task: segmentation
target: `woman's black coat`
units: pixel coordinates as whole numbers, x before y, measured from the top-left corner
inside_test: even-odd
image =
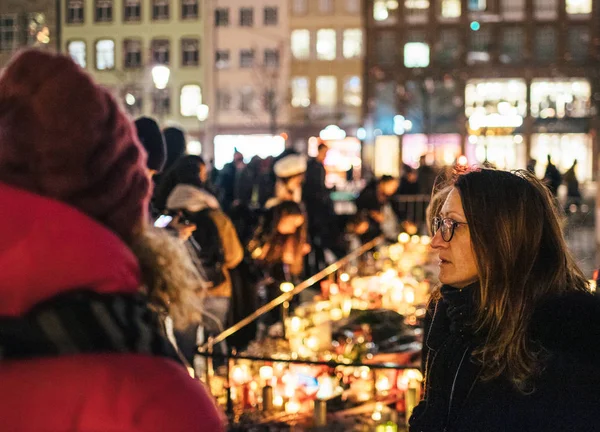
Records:
[[[548,299],[537,307],[530,322],[530,338],[542,345],[549,354],[544,371],[535,384],[536,390],[530,395],[521,394],[503,377],[484,382],[479,378],[480,368],[471,358],[472,348],[482,342],[482,338],[473,332],[469,324],[474,312],[472,296],[474,289],[467,288],[461,291],[443,286],[441,299],[430,305],[424,333],[424,361],[427,380],[424,399],[415,409],[410,421],[410,432],[510,432],[600,432],[600,299],[585,293],[574,293]]]

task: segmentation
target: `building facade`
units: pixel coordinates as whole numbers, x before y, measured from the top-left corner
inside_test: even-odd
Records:
[[[203,47],[205,10],[203,10],[205,2],[198,0],[61,0],[62,51],[67,53],[99,82],[112,90],[133,117],[145,115],[156,117],[163,126],[176,125],[183,127],[189,135],[188,139],[189,151],[197,154],[200,150],[200,143],[204,138],[204,122],[198,120],[197,113],[200,106],[206,104],[204,82],[207,62]],[[154,66],[167,66],[169,74],[153,75]]]
[[[597,169],[598,141],[598,108],[600,101],[600,20],[597,0],[368,0],[363,11],[367,35],[367,54],[365,60],[365,101],[363,111],[369,143],[368,162],[397,174],[400,166],[388,167],[390,158],[385,152],[395,151],[400,162],[416,167],[422,154],[439,165],[451,164],[460,155],[465,155],[472,164],[488,161],[500,168],[524,168],[532,158],[538,160],[537,175],[543,175],[548,154],[563,173],[577,160],[579,180],[592,180]]]
[[[256,155],[264,157],[277,154],[285,148],[285,140],[281,135],[288,122],[287,98],[290,57],[288,46],[289,28],[287,9],[287,0],[207,0],[210,19],[207,23],[207,47],[211,61],[207,82],[210,89],[209,100],[211,111],[208,123],[214,146],[205,152],[205,156],[210,159],[214,157],[216,166],[220,167],[231,160],[235,149],[242,151],[246,161]]]
[[[1,0],[0,5],[0,69],[4,66],[17,50],[27,47],[35,47],[39,49],[45,49],[56,50],[60,45],[60,33],[57,24],[57,13],[56,2],[52,0]]]

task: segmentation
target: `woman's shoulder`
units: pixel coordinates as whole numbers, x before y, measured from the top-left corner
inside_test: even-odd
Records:
[[[553,354],[566,356],[574,360],[590,364],[600,365],[600,304],[600,298],[586,292],[573,292],[566,294],[548,297],[537,306],[531,320],[530,331],[531,337],[546,350]]]

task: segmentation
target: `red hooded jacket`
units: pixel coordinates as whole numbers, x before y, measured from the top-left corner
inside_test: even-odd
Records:
[[[202,385],[189,377],[185,368],[169,359],[140,354],[91,354],[17,360],[0,360],[0,430],[8,432],[58,432],[75,431],[88,432],[179,431],[217,432],[223,430],[222,418],[211,397]],[[71,207],[0,183],[0,316],[20,316],[38,303],[66,291],[83,287],[102,293],[136,293],[140,286],[140,271],[136,258],[125,244],[108,229]]]

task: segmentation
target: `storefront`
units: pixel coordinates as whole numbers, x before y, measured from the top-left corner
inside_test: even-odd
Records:
[[[226,164],[233,160],[233,156],[236,150],[243,154],[245,162],[249,162],[255,155],[264,158],[271,156],[277,156],[285,150],[285,139],[279,135],[265,135],[217,135],[214,139],[214,151],[215,165],[219,170]]]
[[[402,159],[403,163],[414,168],[418,167],[421,156],[425,155],[427,164],[432,165],[443,166],[452,165],[461,154],[461,139],[459,134],[437,134],[428,136],[424,134],[408,134],[403,136],[402,147]]]
[[[514,169],[522,169],[526,168],[527,160],[526,148],[521,135],[491,136],[478,136],[470,135],[465,147],[469,165],[482,165],[486,161],[499,169],[509,170]]]
[[[592,139],[589,134],[573,133],[571,134],[534,134],[532,137],[532,143],[531,152],[532,158],[537,160],[536,174],[539,178],[543,178],[547,163],[547,155],[552,156],[552,161],[563,175],[572,166],[575,159],[577,162],[576,175],[580,182],[592,181],[592,165],[593,161],[592,150]]]
[[[355,137],[346,137],[344,132],[344,138],[340,135],[334,136],[321,135],[325,138],[334,138],[332,139],[318,139],[314,136],[308,140],[308,155],[312,157],[316,156],[318,152],[318,147],[320,143],[325,143],[329,148],[326,159],[324,163],[326,170],[326,183],[328,187],[333,187],[344,188],[349,181],[359,180],[361,171],[361,142]]]

